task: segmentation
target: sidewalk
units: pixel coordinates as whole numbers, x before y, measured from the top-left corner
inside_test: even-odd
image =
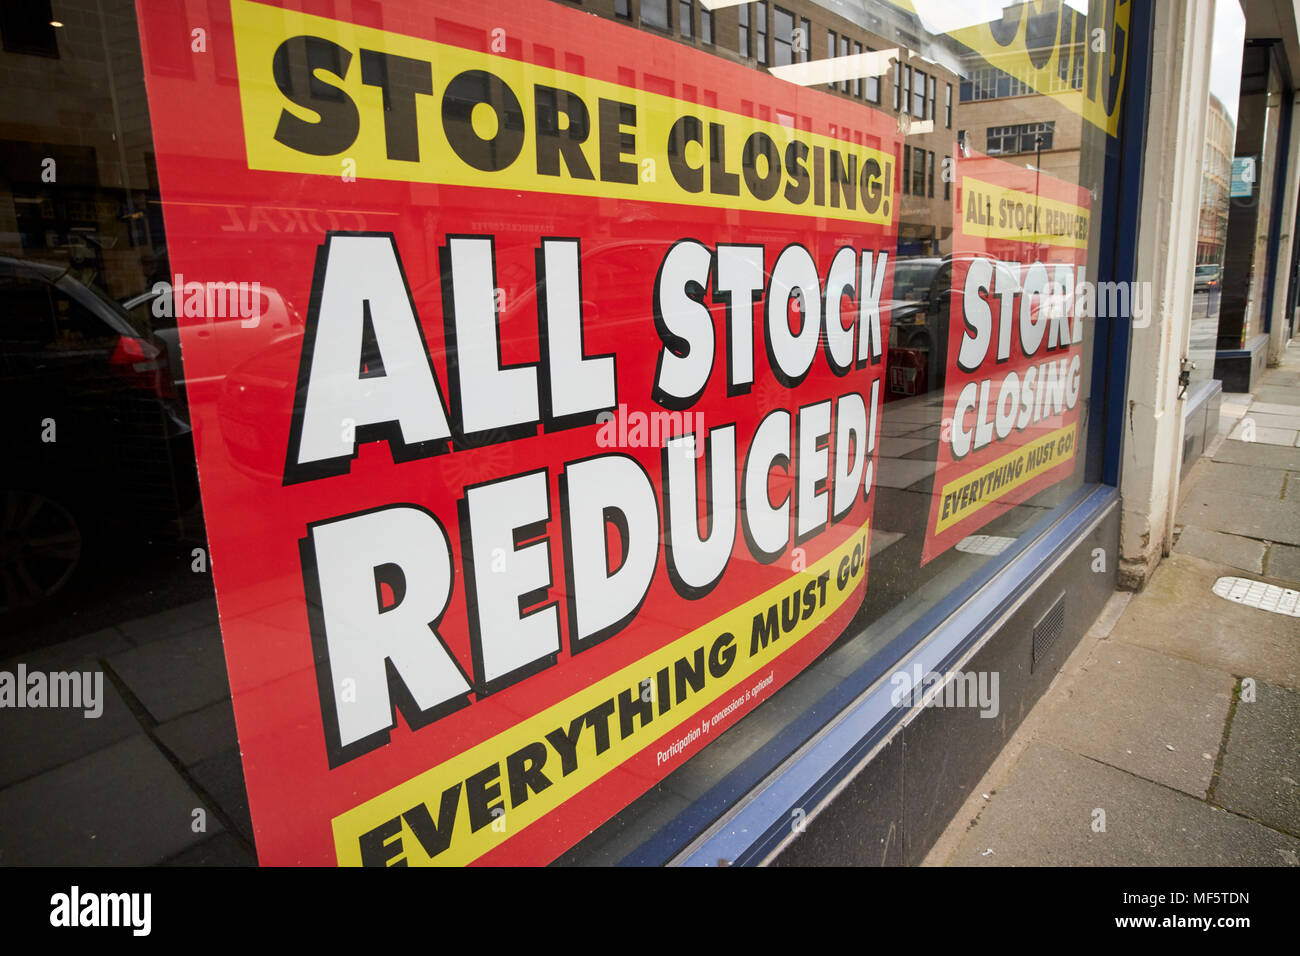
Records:
[[[1143,593],[1116,594],[923,863],[927,865],[1300,865],[1300,619],[1295,592],[1300,589],[1300,348],[1293,347],[1253,395],[1224,395],[1217,448],[1195,465],[1182,489],[1174,552],[1160,564]],[[1277,587],[1219,584],[1234,600],[1215,594],[1216,580],[1234,576]]]

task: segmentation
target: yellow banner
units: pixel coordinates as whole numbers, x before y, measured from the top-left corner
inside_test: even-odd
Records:
[[[895,0],[900,6],[917,15],[923,26],[945,32],[980,55],[989,65],[1009,75],[1035,93],[1050,96],[1066,108],[1113,136],[1117,136],[1130,44],[1131,0],[1089,0],[1087,17],[1062,0],[1052,3],[1010,3],[996,19],[969,25],[951,16],[961,5],[930,0]],[[972,5],[973,11],[986,9],[988,5]],[[972,74],[971,81],[978,84],[981,78]]]
[[[241,0],[234,0],[232,12],[247,155],[249,168],[330,176],[481,187],[795,214],[886,225],[894,208],[892,118],[860,109],[861,116],[883,117],[878,149],[768,122],[629,87],[485,53]]]
[[[1072,423],[1017,448],[979,468],[964,474],[943,486],[935,533],[942,533],[954,524],[968,517],[1018,487],[1072,458],[1075,450],[1076,423]]]
[[[656,756],[658,766],[683,760],[704,745],[725,718],[752,705],[771,685],[769,670],[776,658],[812,632],[856,594],[865,576],[869,527],[867,522],[842,545],[787,581],[488,740],[335,818],[331,824],[340,865],[460,865],[469,863],[537,821],[655,741],[679,727],[681,736],[666,741]],[[699,711],[701,719],[682,726]]]
[[[962,230],[965,235],[978,238],[1010,240],[1075,249],[1087,249],[1090,211],[1085,207],[986,182],[969,176],[961,178],[961,204]]]

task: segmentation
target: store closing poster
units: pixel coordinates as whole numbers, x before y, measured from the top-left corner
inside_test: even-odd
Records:
[[[1087,297],[1086,261],[1091,209],[1089,191],[1027,166],[974,153],[959,156],[954,170],[957,184],[944,400],[937,469],[922,559],[926,564],[1016,505],[1071,474],[1078,449],[1083,368],[1083,321],[1092,308]]]
[[[325,1],[294,10],[245,0],[195,7],[139,0],[147,83],[213,572],[256,844],[263,864],[543,864],[556,858],[766,700],[838,637],[861,603],[867,577],[875,454],[896,232],[897,128],[893,118],[551,2],[516,3],[509,16],[467,3],[356,3],[345,21]],[[255,288],[260,310],[232,319],[219,308],[227,290]]]

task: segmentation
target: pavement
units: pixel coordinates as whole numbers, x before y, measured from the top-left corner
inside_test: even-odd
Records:
[[[1279,367],[1268,370],[1253,394],[1224,394],[1218,435],[1181,485],[1174,547],[1139,594],[1117,592],[922,864],[970,866],[1223,866],[1300,866],[1300,617],[1296,605],[1300,583],[1300,347],[1291,346]]]
[[[256,860],[215,603],[210,597],[119,624],[0,663],[0,670],[14,673],[19,661],[31,672],[103,672],[102,713],[91,719],[78,709],[5,709],[4,743],[0,750],[0,865],[256,865]]]
[[[1300,619],[1218,596],[1213,589],[1221,577],[1244,577],[1263,584],[1238,586],[1239,596],[1263,605],[1278,596],[1262,585],[1300,589],[1300,347],[1251,395],[1225,395],[1220,434],[1184,484],[1177,542],[1141,594],[1117,593],[926,860],[928,864],[985,865],[1045,864],[1300,865]],[[208,598],[126,621],[0,663],[0,670],[103,672],[103,713],[95,719],[69,709],[6,709],[0,760],[0,865],[254,865],[256,860],[214,601]]]

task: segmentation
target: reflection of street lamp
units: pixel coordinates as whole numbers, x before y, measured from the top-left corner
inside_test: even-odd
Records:
[[[1035,173],[1035,220],[1034,224],[1036,243],[1036,247],[1041,245],[1041,238],[1039,199],[1039,180],[1041,172],[1041,152],[1043,144],[1043,138],[1041,134],[1037,134],[1035,138],[1036,150]]]

